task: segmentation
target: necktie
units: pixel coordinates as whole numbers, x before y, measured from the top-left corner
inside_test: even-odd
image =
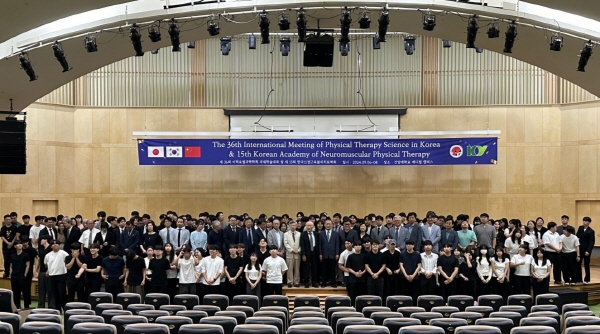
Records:
[[[52,239],[55,239],[54,231],[52,227],[50,230],[50,232]]]
[[[88,238],[88,248],[89,250],[92,246],[93,239],[92,236],[92,231],[90,228]]]
[[[327,240],[329,243],[330,239],[330,231],[327,231]]]
[[[69,228],[66,232],[66,238],[68,239],[70,234],[70,230]]]
[[[236,228],[234,226],[233,229],[232,228],[234,235],[235,233]]]
[[[178,246],[181,246],[181,228],[179,228],[178,231]]]
[[[166,243],[170,243],[170,228],[167,228],[167,238]]]
[[[377,230],[377,234],[379,237],[380,231],[380,227],[378,227]]]
[[[309,232],[309,237],[311,245],[311,250],[313,250],[315,245],[314,242],[313,236],[312,232]]]
[[[251,230],[249,229],[247,229],[247,237],[249,241],[250,239],[252,245],[253,242],[251,232]]]
[[[280,237],[279,233],[276,233],[277,239],[277,247],[279,250],[280,246]]]
[[[293,241],[295,242],[295,232],[292,232]]]

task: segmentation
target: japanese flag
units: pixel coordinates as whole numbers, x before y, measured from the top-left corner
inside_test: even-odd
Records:
[[[168,158],[181,158],[182,156],[182,147],[166,147],[167,155]]]
[[[148,157],[151,157],[164,158],[164,147],[148,146]]]

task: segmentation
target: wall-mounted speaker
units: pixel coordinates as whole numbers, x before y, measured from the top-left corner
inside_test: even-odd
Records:
[[[26,174],[26,124],[24,121],[12,120],[0,121],[0,174]]]

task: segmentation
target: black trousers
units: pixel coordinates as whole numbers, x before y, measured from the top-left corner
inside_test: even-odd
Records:
[[[494,286],[494,281],[492,278],[487,284],[483,284],[483,282],[480,278],[477,282],[478,288],[478,296],[492,294]],[[485,278],[486,280],[491,277],[491,275],[489,276],[484,276],[484,280]]]
[[[167,284],[168,288],[167,292],[170,297],[171,304],[175,303],[174,302],[174,298],[177,293],[178,278],[171,278],[167,279]]]
[[[123,292],[123,286],[121,281],[117,278],[110,278],[105,281],[105,291],[108,293],[112,294],[113,298],[113,300],[117,301],[116,300],[118,294]]]
[[[33,278],[31,275],[25,278],[25,285],[23,289],[24,308],[29,308],[31,304],[31,290],[32,278]]]
[[[537,279],[531,277],[532,288],[533,286],[533,291],[534,297],[533,295],[534,301],[537,296],[541,294],[548,293],[549,291],[549,286],[550,278],[548,277],[546,278],[540,282],[539,283]]]
[[[402,275],[400,290],[400,294],[412,297],[413,301],[413,305],[416,305],[418,296],[419,296],[420,292],[420,276],[416,276],[411,282],[407,281],[405,277],[403,276]]]
[[[561,282],[561,268],[562,270],[561,261],[561,257],[559,253],[553,252],[547,252],[546,250],[545,255],[546,259],[550,260],[552,264],[553,268],[553,276],[554,282]]]
[[[502,296],[506,305],[507,299],[510,294],[511,296],[512,290],[512,282],[507,282],[506,280],[502,283],[499,282],[497,278],[493,278],[495,279],[495,283],[493,287],[493,293]]]
[[[531,277],[529,276],[519,276],[515,275],[515,276],[511,278],[513,279],[515,284],[514,285],[515,287],[513,292],[516,294],[525,294],[530,295],[531,293]]]
[[[562,265],[562,273],[565,283],[576,283],[578,279],[577,274],[577,269],[581,270],[581,267],[577,268],[577,255],[575,251],[570,253],[560,253]]]
[[[590,270],[590,259],[591,255],[589,256],[584,256],[583,253],[585,252],[581,252],[582,256],[581,255],[580,260],[577,264],[576,274],[578,279],[577,282],[581,282],[582,280],[581,276],[582,276],[581,268],[583,264],[585,275],[585,276],[582,281],[589,282],[590,282],[591,277]]]
[[[101,278],[97,278],[95,277],[91,278],[87,277],[86,282],[84,293],[85,294],[84,301],[86,301],[89,299],[89,295],[94,292],[100,292],[102,284],[102,280]]]
[[[382,298],[382,301],[384,301],[383,295],[384,291],[384,278],[380,276],[376,279],[375,279],[370,276],[368,277],[367,278],[367,293],[370,295],[378,296]]]
[[[322,272],[323,276],[322,283],[325,286],[328,282],[332,284],[336,284],[336,274],[337,262],[334,257],[333,259],[323,259],[321,263],[322,263]]]
[[[46,272],[41,270],[38,274],[38,308],[45,308],[46,306],[46,301],[48,293],[49,287],[48,279],[46,276]]]
[[[307,257],[307,261],[302,261],[302,280],[306,286],[306,284],[311,284],[316,285],[318,282],[318,270],[319,262],[315,252],[313,252],[311,256]]]
[[[399,275],[394,273],[391,274],[393,275],[388,275],[386,271],[385,273],[384,280],[384,299],[381,301],[385,301],[387,297],[397,295],[399,294]]]
[[[436,277],[437,276],[433,275],[429,278],[427,278],[424,274],[420,276],[420,293],[423,295],[433,295],[437,294],[436,291]]]
[[[11,278],[11,289],[13,293],[13,301],[17,309],[21,309],[21,305],[20,301],[22,292],[24,295],[25,285],[25,279],[23,278]]]
[[[81,279],[68,279],[66,285],[67,283],[67,301],[70,302],[74,302],[75,300],[75,296],[77,296],[77,301],[84,302],[85,302],[84,291],[85,286],[83,279],[79,278]]]
[[[14,248],[9,248],[3,247],[2,250],[4,265],[4,276],[6,277],[10,276],[10,256],[12,255]]]
[[[66,288],[66,274],[61,275],[49,276],[49,283],[50,287],[49,291],[53,296],[54,303],[53,307],[59,311],[63,310],[65,305],[67,301]]]
[[[366,291],[366,281],[356,281],[356,277],[353,278],[348,280],[348,293],[351,300],[352,305],[355,306],[355,301],[357,296],[365,295]]]
[[[266,290],[265,295],[283,295],[282,290],[282,283],[266,283]]]
[[[168,292],[168,287],[167,285],[163,285],[157,286],[155,285],[151,287],[153,293],[158,293],[167,294]]]
[[[233,297],[237,295],[243,294],[246,292],[240,289],[245,287],[240,280],[236,281],[236,283],[234,284],[230,283],[229,280],[226,280],[225,285],[225,294],[228,296],[230,305],[234,304],[233,303]]]
[[[446,280],[441,274],[438,278],[440,292],[440,296],[444,297],[444,301],[447,301],[448,297],[448,296],[455,295],[456,293],[456,279],[449,283],[450,284],[445,284],[444,280]]]

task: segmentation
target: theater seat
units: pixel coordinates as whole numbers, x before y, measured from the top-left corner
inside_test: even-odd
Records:
[[[42,308],[36,308],[30,310],[30,314],[50,314],[59,315],[61,314],[59,310],[54,309]]]
[[[133,304],[140,304],[142,303],[142,299],[140,295],[139,294],[131,293],[119,293],[116,298],[116,304],[120,304],[123,308],[125,310],[127,309],[128,305]]]
[[[371,325],[350,325],[352,326],[347,326],[344,331],[343,334],[362,334],[366,333],[373,334],[390,334],[389,329],[383,326]]]
[[[560,315],[556,312],[548,311],[545,311],[541,312],[533,312],[528,314],[527,318],[538,317],[543,318],[551,318],[555,320],[557,324],[561,324],[562,320]],[[557,333],[560,333],[560,326],[557,329]],[[531,327],[531,324],[527,325]],[[526,318],[522,318],[525,319],[527,319]]]
[[[452,295],[454,296],[449,296],[447,302],[448,306],[458,307],[459,311],[464,312],[468,306],[474,306],[474,300],[472,296],[464,295]]]
[[[216,312],[217,312],[221,311],[220,307],[215,305],[198,305],[193,307],[193,310],[206,312],[208,316],[214,316]]]
[[[244,324],[246,319],[247,318],[245,313],[240,311],[220,311],[216,313],[215,312],[215,316],[227,317],[231,317],[236,319],[237,324]]]
[[[294,309],[304,306],[311,306],[315,307],[320,308],[320,301],[318,296],[312,295],[299,295],[294,298]]]
[[[349,296],[345,296],[341,295],[335,296],[327,296],[325,300],[324,309],[326,315],[330,307],[351,307],[351,300]]]
[[[289,321],[285,313],[281,311],[257,311],[259,312],[255,312],[253,317],[251,318],[256,318],[258,317],[263,318],[263,317],[282,320],[281,321],[283,325],[283,334],[287,330]]]
[[[445,304],[443,297],[436,295],[422,295],[417,297],[417,306],[423,308],[427,311],[425,312],[430,312],[433,307],[440,306],[444,306]]]
[[[351,318],[364,318],[364,315],[360,312],[337,312],[333,314],[332,313],[331,322],[330,320],[331,326],[331,327],[336,334],[337,334],[336,327],[337,329],[337,324],[340,319]]]
[[[506,305],[501,307],[500,308],[500,312],[515,312],[521,314],[521,318],[527,317],[528,313],[529,313],[525,306],[519,305]]]
[[[531,295],[523,294],[514,294],[516,295],[512,295],[508,296],[507,301],[507,305],[518,305],[526,307],[529,313],[530,312],[533,305],[533,299]]]
[[[488,334],[501,334],[501,330],[498,328],[489,326],[479,325],[473,325],[475,326],[470,326],[460,327],[456,329],[456,334],[479,334],[483,333]]]
[[[454,318],[465,319],[469,325],[475,324],[476,320],[484,318],[484,317],[481,313],[475,312],[456,312],[458,313],[453,313],[450,318]]]
[[[64,323],[64,326],[65,334],[69,334],[71,333],[71,329],[77,324],[84,323],[104,323],[104,319],[100,316],[92,315],[74,315],[69,318],[69,320]]]
[[[583,316],[593,316],[595,315],[594,312],[587,310],[582,310],[580,311],[570,311],[562,314],[562,323],[564,324],[566,320],[567,319],[572,317]]]
[[[244,312],[246,316],[246,318],[252,317],[253,316],[255,311],[254,310],[252,307],[246,306],[228,306],[226,310],[227,311],[235,311]]]
[[[107,325],[111,323],[111,319],[115,316],[131,316],[132,312],[131,311],[123,310],[104,310],[101,315]]]
[[[111,319],[111,324],[115,325],[117,329],[117,334],[123,334],[124,329],[127,325],[144,323],[148,323],[148,319],[146,317],[134,315],[132,316],[116,316]]]
[[[374,320],[375,324],[375,325],[382,326],[385,319],[399,318],[403,318],[403,315],[397,312],[385,311],[383,312],[377,312],[371,313],[370,318]]]
[[[189,294],[179,294],[174,297],[174,305],[180,305],[186,307],[186,310],[193,310],[193,307],[200,304],[200,301],[198,296],[197,295]]]
[[[336,327],[335,333],[339,334],[343,334],[345,332],[345,328],[349,326],[356,325],[375,325],[374,321],[372,319],[364,318],[343,318],[338,320]]]
[[[316,312],[321,313],[322,311],[320,307],[310,306],[302,306],[298,307],[295,307],[293,310],[294,313],[299,312]]]
[[[560,322],[558,322],[555,318],[543,317],[529,317],[521,319],[520,323],[518,326],[524,327],[529,326],[546,326],[551,327],[555,329],[556,333],[561,333]]]
[[[511,319],[515,325],[519,324],[522,317],[520,313],[514,312],[493,312],[490,314],[490,318],[502,318]]]
[[[399,330],[399,334],[421,334],[425,333],[430,334],[445,334],[445,331],[441,328],[432,326],[424,325],[418,325],[416,326],[410,326],[404,327]]]
[[[593,316],[575,316],[567,318],[564,321],[564,329],[577,326],[592,325],[600,325],[600,318]]]
[[[106,310],[123,310],[122,306],[118,304],[110,303],[100,303],[95,306],[94,310],[96,313],[96,315],[102,316],[102,313]]]
[[[319,312],[315,312],[308,311],[304,312],[294,312],[292,318],[293,319],[304,317],[320,317],[326,319],[323,313]]]
[[[431,310],[432,312],[436,312],[441,313],[444,317],[445,318],[449,318],[451,314],[458,312],[459,312],[459,309],[457,307],[449,306],[436,306],[438,307],[433,307]]]
[[[288,307],[278,306],[263,306],[258,310],[261,311],[271,311],[280,312],[284,313],[286,319],[285,322],[286,324],[289,323],[290,316],[289,315],[289,309]],[[255,311],[255,315],[256,317],[256,313]]]
[[[169,334],[169,329],[166,325],[158,324],[153,324],[147,323],[149,324],[136,324],[128,325],[124,330],[123,334]]]
[[[156,293],[150,293],[145,295],[144,299],[144,303],[148,305],[152,305],[153,306],[155,310],[159,310],[160,306],[165,305],[170,305],[170,298],[168,294]]]
[[[579,303],[570,303],[562,306],[562,314],[565,314],[566,312],[575,311],[587,311],[589,310],[589,306],[585,304]]]
[[[546,326],[529,326],[527,327],[516,327],[511,330],[511,334],[558,334],[560,333],[556,333],[554,328]]]
[[[258,296],[250,295],[237,295],[233,297],[232,306],[247,306],[252,308],[255,312],[259,310],[259,298]]]
[[[167,316],[169,315],[167,311],[155,310],[145,310],[139,312],[139,315],[147,318],[149,324],[155,323],[156,319],[159,317],[163,316]]]
[[[225,311],[226,309],[229,305],[229,300],[227,296],[218,294],[208,294],[203,297],[202,305],[210,305],[219,307],[221,311]]]
[[[421,325],[421,324],[420,320],[411,318],[392,318],[388,319],[383,320],[383,326],[384,326],[389,329],[390,333],[398,333],[401,328],[411,326]]]
[[[362,313],[364,314],[365,318],[370,318],[372,313],[379,312],[391,312],[390,308],[382,306],[369,306],[363,308]]]
[[[443,318],[439,319],[432,319],[428,322],[430,326],[438,327],[444,329],[445,333],[446,334],[454,334],[455,330],[459,327],[468,325],[466,320],[462,319],[454,318]],[[481,332],[484,333],[486,332]]]
[[[558,294],[551,293],[547,293],[545,294],[541,294],[536,297],[535,301],[536,305],[560,305],[560,298]]]
[[[319,325],[329,325],[328,321],[324,318],[312,317],[304,317],[302,318],[296,318],[291,320],[290,325],[290,326],[299,325],[308,325],[312,324]],[[246,319],[249,320],[251,319]]]
[[[12,313],[16,312],[17,309],[14,303],[13,298],[13,294],[12,290],[6,289],[0,289],[0,312],[5,312]]]
[[[402,314],[404,318],[410,318],[411,314],[415,313],[426,312],[426,310],[425,309],[421,307],[412,306],[410,307],[399,307],[397,310],[397,312]]]
[[[89,303],[79,302],[70,302],[65,305],[64,310],[65,311],[69,310],[74,309],[91,310],[92,309],[90,304]]]
[[[437,312],[420,312],[418,313],[414,313],[409,317],[420,320],[422,325],[428,325],[430,320],[433,319],[443,318],[443,315]]]
[[[48,334],[63,334],[63,328],[60,324],[51,322],[26,322],[21,326],[19,330],[19,334],[41,334],[39,333]]]
[[[413,302],[412,297],[408,296],[400,295],[396,295],[394,296],[390,296],[386,298],[386,306],[390,308],[393,312],[396,312],[399,307],[413,306]]]
[[[92,310],[95,310],[96,305],[97,305],[101,303],[113,303],[113,298],[112,294],[105,292],[91,292],[88,298],[88,302],[90,305]]]
[[[75,325],[71,330],[70,334],[117,334],[117,330],[115,326],[110,324],[100,323],[80,323]]]
[[[285,334],[285,328],[283,323],[281,319],[280,318],[264,317],[258,317],[254,316],[246,319],[246,324],[263,325],[268,325],[275,326],[277,329],[279,334]],[[300,319],[296,319],[296,321],[300,322],[300,320],[309,319],[316,319],[314,318],[298,318]],[[307,324],[311,324],[314,322],[310,322]],[[313,323],[316,324],[320,324],[318,323]]]
[[[233,334],[279,334],[278,330],[275,326],[269,325],[242,324],[237,326],[236,326],[233,332]]]
[[[287,296],[273,295],[268,295],[263,297],[263,302],[261,306],[261,308],[265,306],[277,306],[284,307],[289,310],[289,300]]]
[[[364,295],[360,296],[357,296],[355,300],[355,307],[357,311],[358,312],[362,312],[363,307],[374,306],[382,306],[382,302],[381,297],[377,296],[369,295]]]
[[[325,312],[327,320],[329,323],[331,321],[331,317],[333,313],[338,312],[356,312],[356,309],[353,307],[341,306],[343,307],[331,307]]]
[[[481,306],[488,306],[493,308],[493,312],[497,312],[501,309],[499,308],[504,305],[504,300],[502,296],[493,294],[488,294],[490,295],[485,295],[479,296],[478,301],[478,305]]]
[[[547,311],[554,312],[558,314],[559,314],[559,310],[557,305],[551,304],[548,304],[544,305],[533,305],[531,308],[531,312],[543,312]]]
[[[475,321],[475,325],[482,325],[495,327],[501,330],[501,334],[510,334],[510,332],[515,325],[511,319],[501,318],[481,318],[483,319],[478,319]]]
[[[224,334],[223,328],[219,325],[205,324],[193,324],[191,325],[186,325],[182,326],[179,330],[179,334]]]
[[[184,311],[188,309],[185,306],[181,305],[161,305],[159,308],[159,310],[167,311],[170,314],[168,315],[173,315],[180,311]]]
[[[95,317],[95,311],[91,310],[79,309],[69,309],[71,310],[66,310],[64,313],[64,319],[63,323],[65,324],[67,323],[70,316],[77,315],[94,315]],[[4,322],[1,317],[0,318],[0,322]]]
[[[155,323],[158,324],[163,324],[168,326],[169,328],[170,334],[178,334],[181,326],[186,325],[193,324],[192,320],[190,318],[179,316],[163,316],[165,317],[160,317],[156,319]]]
[[[600,333],[600,326],[592,325],[588,326],[578,326],[567,328],[564,334],[595,334]]]
[[[219,325],[223,327],[224,333],[225,334],[233,334],[233,329],[237,326],[237,322],[236,318],[231,317],[219,316],[214,316],[210,317],[209,315],[209,317],[201,319],[200,324],[208,324]]]
[[[14,334],[13,331],[12,325],[7,323],[0,323],[0,334]]]
[[[333,334],[333,331],[331,327],[322,325],[298,325],[289,328],[286,334]]]
[[[61,324],[61,316],[53,314],[30,314],[26,317],[25,322],[45,322]]]
[[[132,312],[133,315],[139,315],[140,311],[156,310],[155,309],[153,305],[141,304],[130,304],[129,306],[128,304],[127,310]]]
[[[13,330],[13,334],[19,334],[19,330],[20,326],[21,318],[18,314],[14,313],[2,312],[0,312],[0,322],[5,323],[7,323],[11,325]]]
[[[184,311],[178,311],[176,315],[178,316],[182,316],[187,317],[191,319],[193,324],[199,324],[201,319],[209,316],[206,312],[202,311],[190,310],[191,311],[186,310]]]
[[[492,307],[488,306],[471,306],[466,308],[466,312],[473,312],[480,313],[483,317],[487,318],[494,310]]]

